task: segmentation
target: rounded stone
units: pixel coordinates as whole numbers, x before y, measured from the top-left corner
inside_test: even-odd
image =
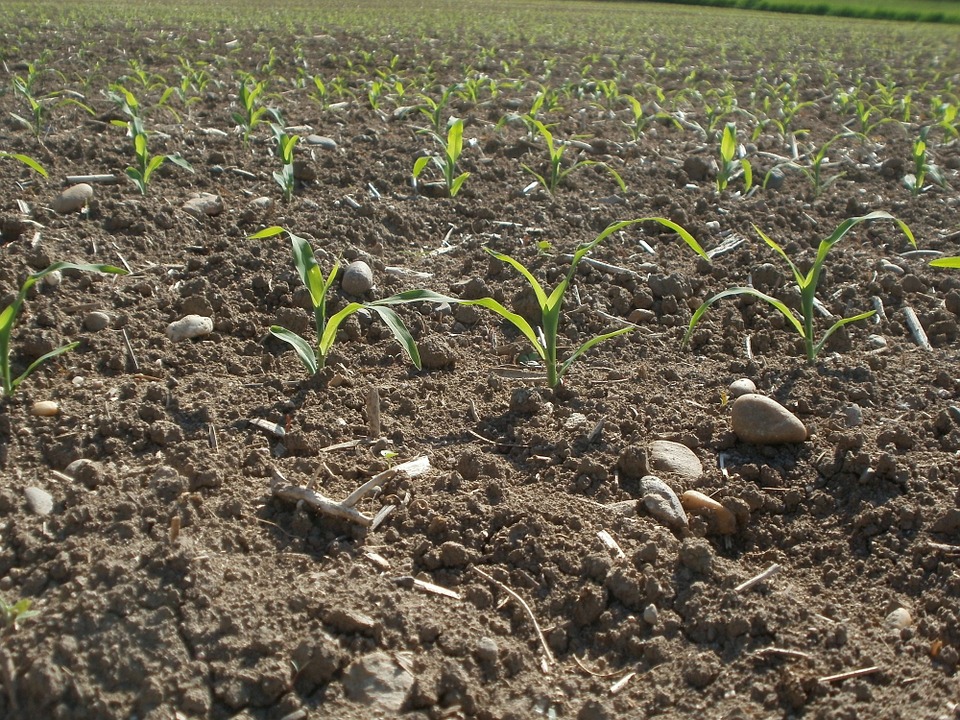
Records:
[[[887,615],[884,622],[885,627],[890,630],[894,630],[898,631],[913,624],[913,619],[909,610],[905,608],[901,607],[894,610]]]
[[[674,473],[690,479],[697,479],[703,474],[703,468],[701,462],[694,452],[685,445],[670,441],[658,440],[650,443],[648,457],[650,468],[657,471]]]
[[[83,324],[88,331],[95,332],[103,330],[110,326],[111,322],[110,316],[103,312],[98,311],[94,311],[89,313],[84,317]]]
[[[341,282],[341,287],[345,293],[356,296],[361,296],[373,288],[374,284],[373,273],[369,265],[363,261],[354,261],[345,268]]]
[[[212,318],[198,315],[187,315],[179,320],[173,322],[166,328],[166,333],[171,341],[176,342],[206,335],[213,331],[213,322]]]
[[[688,524],[687,516],[675,492],[666,483],[654,476],[646,476],[641,479],[639,488],[644,506],[651,515],[665,523],[671,527],[679,529],[686,528]]]
[[[52,495],[43,489],[31,486],[26,488],[24,492],[28,504],[33,512],[39,515],[47,515],[51,513],[53,509],[53,499]]]
[[[734,381],[729,385],[728,390],[730,396],[734,399],[746,394],[755,393],[757,389],[754,381],[748,378],[741,378]]]
[[[197,219],[201,219],[205,216],[216,216],[223,212],[224,208],[224,204],[222,198],[218,195],[204,192],[187,200],[182,206],[182,210]]]
[[[54,199],[51,206],[53,210],[59,214],[65,214],[77,212],[83,209],[92,198],[94,194],[93,187],[86,183],[80,183],[67,188]]]
[[[745,442],[761,445],[768,444],[798,443],[807,440],[807,430],[801,421],[789,411],[774,400],[758,394],[748,393],[737,398],[733,403],[731,415],[731,423],[733,431],[739,439]]]
[[[315,134],[311,134],[306,137],[306,144],[316,146],[328,150],[337,150],[337,143],[332,139],[328,137]]]
[[[33,403],[30,411],[32,415],[42,417],[50,417],[58,415],[60,411],[59,405],[56,401],[42,400]]]

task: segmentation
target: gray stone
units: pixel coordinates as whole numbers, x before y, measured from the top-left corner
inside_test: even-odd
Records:
[[[77,212],[83,209],[92,198],[94,194],[93,187],[86,183],[79,183],[66,189],[54,199],[51,205],[52,209],[59,214],[65,214]]]
[[[170,340],[174,342],[178,342],[184,340],[203,336],[209,334],[213,331],[213,322],[212,318],[196,315],[187,315],[179,320],[173,322],[166,328],[166,333]]]
[[[651,515],[674,528],[686,528],[688,524],[687,516],[676,493],[665,483],[657,477],[648,475],[640,480],[640,491],[643,504]]]
[[[765,189],[773,191],[779,191],[783,186],[785,179],[785,173],[777,167],[769,171],[766,177],[766,184]]]
[[[341,281],[341,287],[345,293],[356,296],[362,296],[374,287],[373,271],[366,262],[360,261],[353,261],[345,269]]]
[[[33,512],[39,515],[49,515],[53,509],[53,498],[51,494],[46,491],[36,487],[31,486],[26,488],[24,492],[28,505]]]
[[[658,440],[650,443],[648,454],[648,461],[652,470],[674,473],[690,479],[697,479],[703,474],[702,464],[692,450],[682,444],[670,441]]]
[[[337,143],[332,139],[328,137],[315,134],[311,134],[306,137],[305,140],[308,145],[314,146],[328,150],[337,150]]]
[[[182,207],[183,211],[189,214],[198,220],[206,216],[216,216],[223,212],[224,208],[224,204],[222,198],[218,195],[207,193],[200,193],[200,194],[187,200]]]
[[[89,313],[84,317],[83,324],[88,331],[97,332],[105,329],[110,326],[111,320],[110,316],[103,312],[98,311],[94,311]]]
[[[741,378],[734,381],[729,385],[728,390],[731,397],[735,399],[745,394],[756,393],[756,385],[750,378]]]
[[[391,656],[384,652],[378,651],[364,656],[354,661],[345,669],[342,681],[347,697],[353,700],[387,712],[398,713],[402,710],[413,688],[415,679],[412,674],[400,666]]]
[[[496,641],[492,638],[485,636],[478,640],[475,650],[475,655],[479,661],[487,663],[492,663],[496,661],[499,653],[499,649]]]
[[[776,401],[761,395],[748,393],[736,399],[733,404],[731,415],[731,423],[733,431],[741,441],[756,444],[770,444],[797,443],[805,441],[807,437],[807,430],[800,420]]]

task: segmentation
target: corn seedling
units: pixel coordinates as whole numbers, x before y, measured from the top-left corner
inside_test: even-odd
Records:
[[[179,154],[161,155],[151,155],[148,149],[148,136],[139,117],[135,117],[131,120],[126,122],[114,120],[114,123],[128,128],[128,135],[133,138],[134,151],[136,166],[127,167],[125,171],[144,197],[147,193],[148,186],[154,171],[168,161],[192,173],[194,168]]]
[[[768,303],[781,313],[803,339],[807,361],[813,363],[831,335],[845,325],[871,317],[876,312],[873,310],[838,320],[826,330],[818,342],[814,338],[814,310],[817,303],[816,293],[822,270],[829,251],[855,226],[861,223],[882,219],[894,220],[914,247],[916,243],[910,228],[902,221],[883,211],[875,211],[866,215],[850,218],[842,222],[829,237],[820,242],[814,262],[808,272],[803,273],[780,246],[755,225],[755,229],[764,242],[785,260],[792,272],[801,297],[799,317],[783,302],[751,287],[734,287],[718,293],[707,300],[695,311],[682,341],[682,345],[686,344],[696,326],[707,311],[717,300],[737,296],[751,296]]]
[[[16,77],[14,81],[14,88],[15,94],[20,95],[27,104],[30,111],[29,118],[12,112],[10,114],[13,118],[33,132],[35,138],[39,141],[47,124],[50,105],[59,106],[71,104],[81,108],[90,115],[94,115],[95,111],[90,107],[74,97],[64,97],[62,92],[56,92],[38,97],[34,95],[26,81],[20,77]]]
[[[16,160],[29,167],[44,177],[48,177],[47,171],[35,160],[31,157],[20,153],[12,153],[0,151],[0,159],[9,158]]]
[[[579,346],[562,363],[558,357],[558,334],[564,297],[580,263],[597,245],[612,234],[636,223],[656,222],[674,231],[699,255],[707,259],[705,252],[689,232],[676,223],[662,217],[646,217],[611,224],[591,242],[581,245],[574,254],[565,278],[548,295],[532,273],[516,259],[508,255],[484,248],[490,255],[510,265],[521,274],[535,294],[541,312],[540,327],[536,329],[523,317],[506,309],[502,304],[490,297],[458,302],[487,308],[514,326],[531,344],[534,350],[545,365],[547,385],[552,388],[557,386],[578,358],[599,343],[634,330],[637,326],[631,325],[593,337]]]
[[[828,157],[827,152],[835,142],[852,134],[845,132],[836,135],[825,143],[809,157],[809,164],[803,165],[793,162],[784,163],[770,170],[765,176],[763,185],[766,186],[774,169],[779,168],[785,168],[798,171],[810,182],[815,196],[819,197],[823,191],[844,176],[842,172],[826,178],[823,171],[826,169]]]
[[[232,113],[232,119],[236,122],[242,133],[244,143],[248,142],[250,135],[263,120],[265,115],[272,111],[267,107],[263,105],[263,95],[267,86],[264,81],[257,81],[250,77],[244,77],[239,84],[238,98],[240,105],[240,111]],[[279,121],[276,112],[272,112],[274,119]]]
[[[419,352],[416,343],[400,317],[390,306],[421,301],[447,302],[448,299],[426,290],[414,290],[401,293],[376,301],[364,303],[350,302],[332,316],[327,316],[328,295],[337,277],[340,267],[338,261],[325,277],[320,269],[311,246],[308,241],[279,226],[272,226],[250,236],[249,239],[263,239],[286,233],[291,241],[294,264],[305,287],[309,293],[313,310],[317,341],[316,348],[299,335],[281,326],[275,325],[270,328],[271,334],[290,345],[307,371],[313,375],[324,367],[340,326],[350,316],[361,311],[369,311],[375,313],[384,321],[403,350],[418,370],[421,366]]]
[[[12,604],[8,603],[4,598],[0,597],[0,618],[2,621],[3,629],[9,631],[17,631],[20,622],[35,617],[39,615],[39,611],[31,610],[32,602],[30,599],[24,598]]]
[[[12,375],[10,361],[11,335],[18,316],[29,291],[38,281],[53,272],[65,269],[114,274],[126,274],[125,270],[110,265],[100,264],[77,264],[65,262],[57,262],[40,271],[32,274],[24,281],[14,301],[0,313],[0,382],[2,382],[3,396],[8,398],[29,375],[45,362],[75,348],[79,343],[75,342],[64,345],[43,355],[32,362],[23,373],[16,377]]]
[[[292,199],[295,188],[294,163],[294,150],[299,140],[299,136],[295,135],[291,136],[287,135],[283,128],[274,123],[271,127],[277,144],[277,153],[282,165],[281,170],[272,172],[273,177],[283,192],[284,201],[288,202]]]
[[[727,187],[730,181],[742,173],[746,193],[752,186],[752,167],[749,161],[743,157],[743,151],[737,140],[735,123],[727,123],[724,128],[720,148],[720,162],[716,180],[717,190],[722,193]]]
[[[626,185],[618,172],[604,162],[588,160],[577,160],[565,168],[562,163],[565,150],[568,146],[564,143],[556,143],[552,134],[540,120],[533,120],[534,126],[544,140],[549,156],[549,164],[547,172],[541,175],[527,165],[522,165],[523,169],[535,177],[542,187],[552,194],[563,180],[571,173],[580,168],[591,166],[597,166],[601,167],[611,174],[622,191],[626,191]]]
[[[941,187],[945,184],[945,180],[939,168],[930,161],[926,142],[930,127],[925,127],[920,130],[918,138],[914,141],[912,149],[912,157],[914,166],[913,172],[904,176],[903,182],[915,198],[930,187],[923,185],[928,178]]]
[[[439,144],[444,145],[444,151],[442,157],[431,155],[420,157],[415,161],[413,169],[413,178],[415,183],[427,165],[431,162],[442,172],[446,188],[451,198],[456,196],[470,173],[466,172],[457,175],[457,165],[462,151],[463,139],[463,119],[452,119],[449,121],[446,142],[437,134],[430,132]]]
[[[416,109],[429,120],[434,132],[438,135],[442,132],[444,125],[443,116],[451,98],[458,86],[449,86],[443,90],[438,100],[436,100],[426,95],[420,95],[423,103]]]

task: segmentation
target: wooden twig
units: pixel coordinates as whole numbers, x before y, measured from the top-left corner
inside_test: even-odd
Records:
[[[742,592],[751,588],[755,585],[769,578],[778,573],[781,568],[780,564],[774,563],[762,572],[742,583],[734,588],[734,592]]]
[[[841,681],[875,674],[882,670],[878,665],[868,667],[829,676],[819,678],[818,681],[822,683],[828,683]]]
[[[622,678],[610,686],[610,695],[616,695],[636,676],[637,672],[629,672]]]
[[[447,588],[409,576],[402,576],[394,579],[394,582],[405,587],[412,587],[431,594],[434,594],[453,599],[460,600],[461,598],[460,594]]]
[[[542,670],[547,673],[550,667],[556,662],[552,652],[532,611],[528,604],[523,599],[523,598],[505,584],[497,580],[475,566],[470,567],[474,572],[490,582],[498,586],[520,605],[527,614],[533,624],[536,634],[541,645],[544,655]]]
[[[370,438],[379,438],[381,431],[380,396],[378,388],[374,386],[369,389],[366,400],[367,421],[368,427],[368,434]]]
[[[610,533],[605,530],[599,530],[597,534],[602,543],[611,551],[615,554],[618,559],[626,558],[624,551]]]
[[[804,652],[784,648],[772,647],[767,647],[756,650],[752,654],[753,656],[762,657],[773,655],[780,657],[784,657],[792,659],[809,659],[811,655]]]
[[[125,328],[122,328],[121,331],[131,362],[134,372],[140,372],[140,367],[131,344]]]

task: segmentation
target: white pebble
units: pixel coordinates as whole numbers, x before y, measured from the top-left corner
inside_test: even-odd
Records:
[[[95,332],[103,330],[109,326],[111,322],[111,319],[109,315],[103,312],[98,311],[94,311],[89,313],[84,317],[83,324],[88,331]]]
[[[172,323],[166,328],[166,333],[170,340],[175,342],[207,335],[213,331],[213,322],[212,318],[196,315],[188,315]]]
[[[372,271],[368,264],[362,261],[354,261],[348,265],[344,271],[341,283],[342,290],[350,295],[361,296],[373,288],[374,284],[373,275]]]
[[[60,270],[55,270],[43,276],[43,282],[47,285],[51,287],[56,287],[60,285],[62,281],[62,274]]]
[[[53,509],[53,498],[51,494],[39,488],[30,486],[26,488],[24,492],[29,506],[33,512],[39,515],[47,515],[51,513]]]
[[[647,624],[652,626],[656,625],[658,618],[658,609],[654,604],[650,604],[644,608],[643,615],[643,619]]]

